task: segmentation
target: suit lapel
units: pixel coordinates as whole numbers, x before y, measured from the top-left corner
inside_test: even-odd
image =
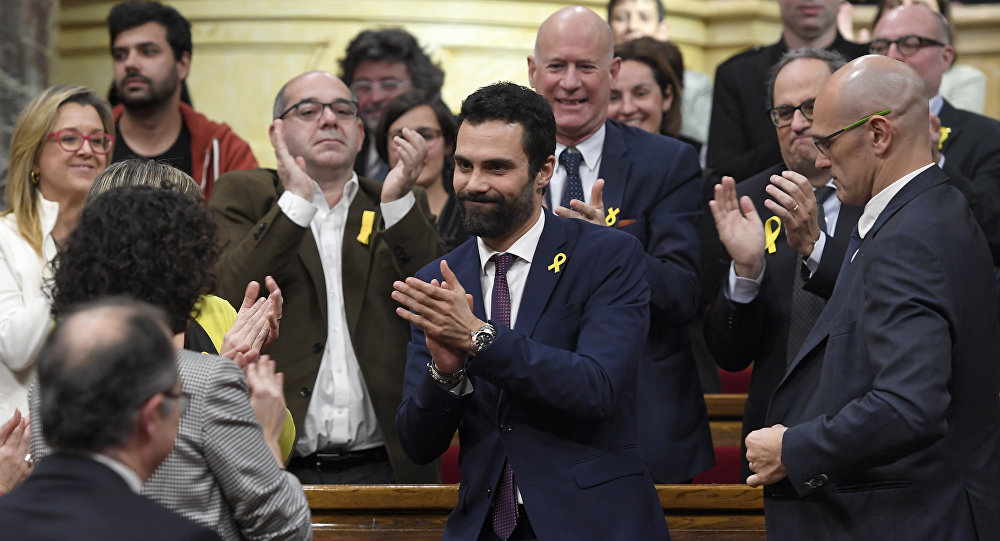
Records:
[[[628,156],[628,151],[621,126],[615,122],[608,120],[605,124],[606,128],[600,168],[597,177],[605,180],[605,184],[602,197],[605,209],[621,207],[631,167],[631,161]],[[619,215],[619,219],[634,219],[634,216]]]
[[[553,289],[567,267],[576,264],[581,265],[587,263],[583,261],[572,261],[572,255],[566,247],[564,225],[560,218],[546,212],[544,227],[535,251],[520,303],[515,330],[525,336],[531,336],[539,317],[547,304]],[[548,268],[559,260],[559,253],[566,257],[559,267],[559,272]]]
[[[823,310],[786,373],[786,380],[801,362],[806,357],[827,338],[832,319],[839,311],[843,303],[841,289],[850,288],[857,275],[861,261],[870,242],[878,233],[881,228],[898,211],[916,196],[930,188],[945,181],[945,174],[936,166],[932,166],[914,178],[891,199],[885,209],[881,212],[872,228],[866,235],[851,265],[845,268],[838,278],[829,302]],[[838,220],[838,232],[842,221],[842,215]],[[850,207],[842,207],[843,211]],[[845,253],[845,258],[851,256]],[[862,212],[861,208],[856,212]]]
[[[477,237],[473,236],[446,257],[449,267],[455,274],[465,291],[473,296],[473,309],[474,315],[483,321],[487,320],[484,303],[481,278],[482,266],[479,255]],[[433,271],[435,275],[440,275],[440,269],[438,268]]]
[[[942,145],[941,152],[947,156],[950,149],[954,143],[963,133],[963,120],[962,116],[958,114],[954,107],[950,105],[947,101],[944,101],[940,113],[939,118],[942,128],[948,128],[950,131],[946,139]]]

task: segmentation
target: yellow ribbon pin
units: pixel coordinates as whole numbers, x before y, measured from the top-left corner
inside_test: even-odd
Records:
[[[549,267],[548,265],[548,270],[551,270],[556,273],[560,272],[560,266],[565,263],[566,259],[566,255],[560,252],[554,257],[553,262]]]
[[[357,236],[357,240],[364,245],[368,245],[371,234],[373,229],[375,217],[375,211],[363,210],[361,227],[359,235]]]
[[[617,215],[620,211],[620,208],[609,208],[608,213],[606,219],[606,226],[612,226],[616,223],[616,219]]]
[[[938,150],[941,150],[943,147],[943,145],[950,135],[952,130],[948,127],[940,126],[940,137],[939,141]]]
[[[772,216],[765,222],[766,248],[769,253],[776,253],[776,241],[779,235],[781,228],[781,222],[780,218],[776,216]]]

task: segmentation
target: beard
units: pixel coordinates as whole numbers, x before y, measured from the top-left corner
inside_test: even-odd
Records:
[[[169,101],[179,85],[179,76],[175,66],[166,78],[158,83],[149,78],[137,73],[129,74],[121,81],[115,81],[116,90],[120,101],[129,110],[154,110]],[[137,79],[145,82],[147,86],[145,92],[135,93],[130,94],[125,91],[125,81],[131,79]]]
[[[483,238],[500,238],[512,233],[525,223],[532,215],[535,209],[534,190],[534,183],[529,180],[521,190],[510,200],[506,200],[501,194],[471,194],[464,192],[457,194],[459,202],[458,206],[464,227],[472,235]],[[494,203],[493,208],[479,208],[475,206],[466,204],[465,202]]]

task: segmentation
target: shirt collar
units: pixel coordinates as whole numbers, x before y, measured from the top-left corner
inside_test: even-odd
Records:
[[[530,264],[544,227],[545,216],[547,211],[542,209],[539,217],[533,226],[507,249],[505,253],[509,253]],[[486,265],[492,256],[498,252],[487,246],[480,237],[477,237],[477,244],[479,252],[482,272],[486,273]]]
[[[345,184],[340,202],[337,204],[343,203],[349,207],[352,203],[359,189],[359,184],[358,177],[356,172],[352,172],[352,176],[349,181]],[[321,188],[317,182],[313,179],[312,183],[314,188],[313,193],[312,202],[320,211],[331,211],[333,207],[330,207]]]
[[[929,101],[929,107],[930,113],[940,117],[940,113],[944,103],[944,98],[939,94],[932,97]]]
[[[106,455],[95,453],[85,453],[86,456],[106,466],[120,476],[131,490],[136,493],[140,492],[143,484],[141,479],[138,474],[129,467],[122,463]]]
[[[934,164],[931,163],[917,169],[906,175],[894,182],[877,194],[865,205],[863,213],[858,222],[858,228],[859,236],[863,239],[871,229],[880,215],[885,209],[894,196],[911,180]]]
[[[595,169],[601,157],[606,133],[606,123],[602,123],[599,129],[593,134],[586,139],[575,146],[582,155],[583,161],[589,169]],[[557,142],[556,151],[555,155],[558,163],[558,158],[567,145]]]

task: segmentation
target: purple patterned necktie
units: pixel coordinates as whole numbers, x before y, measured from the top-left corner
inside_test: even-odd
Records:
[[[560,153],[559,162],[566,170],[566,179],[561,198],[560,205],[569,208],[571,199],[584,200],[582,184],[579,173],[579,167],[582,160],[582,154],[574,147],[567,147]]]
[[[506,459],[494,500],[492,523],[494,532],[503,540],[507,540],[515,528],[519,513],[517,502],[513,471]],[[511,307],[510,294],[506,275],[514,259],[514,255],[507,253],[497,253],[492,258],[496,269],[492,291],[491,308],[491,320],[510,329]]]

